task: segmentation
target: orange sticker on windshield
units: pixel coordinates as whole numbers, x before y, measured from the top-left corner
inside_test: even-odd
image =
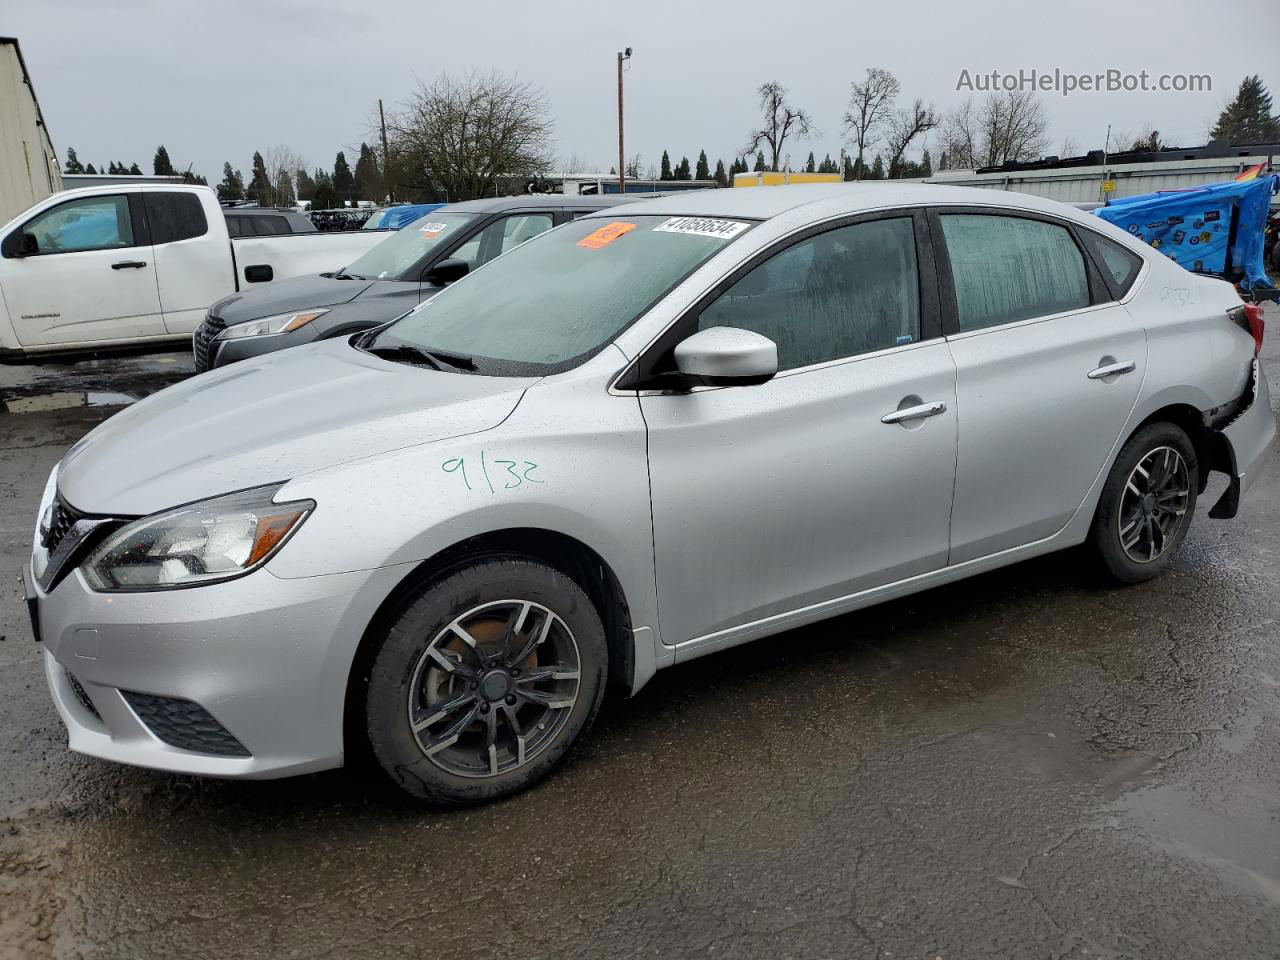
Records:
[[[603,247],[636,228],[636,224],[625,222],[612,222],[596,230],[577,242],[577,246],[589,249],[598,249]]]

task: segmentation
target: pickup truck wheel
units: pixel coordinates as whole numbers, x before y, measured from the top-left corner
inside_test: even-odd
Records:
[[[604,695],[608,656],[603,624],[591,600],[573,580],[545,564],[518,558],[491,558],[476,562],[422,588],[380,639],[372,660],[365,703],[368,741],[378,762],[400,787],[419,798],[440,806],[462,806],[497,799],[529,787],[547,775],[594,720]]]
[[[1108,574],[1118,581],[1131,584],[1144,581],[1164,572],[1187,533],[1195,508],[1199,486],[1199,468],[1194,448],[1185,432],[1173,423],[1157,422],[1140,429],[1122,448],[1104,485],[1091,532],[1091,544]]]

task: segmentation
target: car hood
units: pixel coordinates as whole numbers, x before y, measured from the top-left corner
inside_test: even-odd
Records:
[[[488,377],[440,371],[379,359],[350,346],[344,339],[289,349],[196,376],[142,400],[101,424],[72,448],[60,464],[58,486],[64,498],[77,509],[94,514],[143,515],[180,504],[300,476],[333,465],[408,446],[479,432],[496,426],[510,414],[533,379]]]
[[[241,322],[286,312],[346,303],[363,293],[375,281],[353,279],[339,280],[320,275],[310,275],[291,278],[245,289],[214,304],[209,312],[229,324]]]

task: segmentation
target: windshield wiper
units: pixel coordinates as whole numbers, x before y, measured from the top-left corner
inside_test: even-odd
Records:
[[[384,359],[425,364],[442,371],[446,365],[465,370],[475,370],[475,363],[470,357],[434,352],[406,343],[390,345],[365,347],[366,351],[373,355]]]

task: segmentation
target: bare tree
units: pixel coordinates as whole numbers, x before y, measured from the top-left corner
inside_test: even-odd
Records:
[[[1040,158],[1049,145],[1048,122],[1042,102],[1029,91],[1009,91],[990,94],[984,102],[979,122],[981,133],[981,154],[985,166],[996,166],[1011,162],[1023,162]]]
[[[910,108],[899,110],[894,116],[891,122],[887,142],[890,154],[889,177],[893,178],[899,175],[905,153],[914,140],[938,126],[939,118],[934,107],[925,105],[922,99],[917,98]]]
[[[946,169],[963,169],[977,167],[978,121],[973,99],[969,97],[958,106],[943,117],[940,125],[941,147]]]
[[[866,80],[852,83],[849,104],[843,119],[846,134],[854,134],[850,142],[856,144],[857,151],[854,169],[856,179],[862,179],[865,149],[875,143],[878,138],[877,131],[889,118],[895,101],[900,91],[900,83],[892,74],[882,68],[868,68]]]
[[[297,152],[287,145],[277,145],[265,151],[264,164],[270,194],[259,199],[264,206],[290,206],[296,203],[293,176],[297,170],[306,168],[307,163]]]
[[[637,153],[627,162],[624,173],[625,178],[636,180],[640,179],[642,175],[642,167],[643,159],[641,154]]]
[[[1063,158],[1077,155],[1078,148],[1074,138],[1068,136],[1063,138],[1058,151],[1058,156]]]
[[[389,135],[394,137],[396,153],[412,185],[437,196],[443,191],[450,201],[496,195],[501,181],[543,174],[552,168],[551,137],[553,126],[545,92],[528,83],[495,72],[470,71],[457,77],[443,72],[428,84],[423,82],[398,113],[388,117]]]
[[[597,172],[599,168],[592,162],[576,152],[570,153],[567,157],[563,158],[557,163],[556,168],[560,172],[568,174],[590,172]]]
[[[777,171],[783,146],[789,136],[799,138],[808,136],[813,129],[812,120],[806,111],[792,106],[786,102],[786,90],[778,81],[770,81],[761,85],[758,91],[763,120],[762,127],[751,131],[748,143],[743,152],[747,154],[754,152],[763,144],[767,144],[771,153],[771,170]]]

